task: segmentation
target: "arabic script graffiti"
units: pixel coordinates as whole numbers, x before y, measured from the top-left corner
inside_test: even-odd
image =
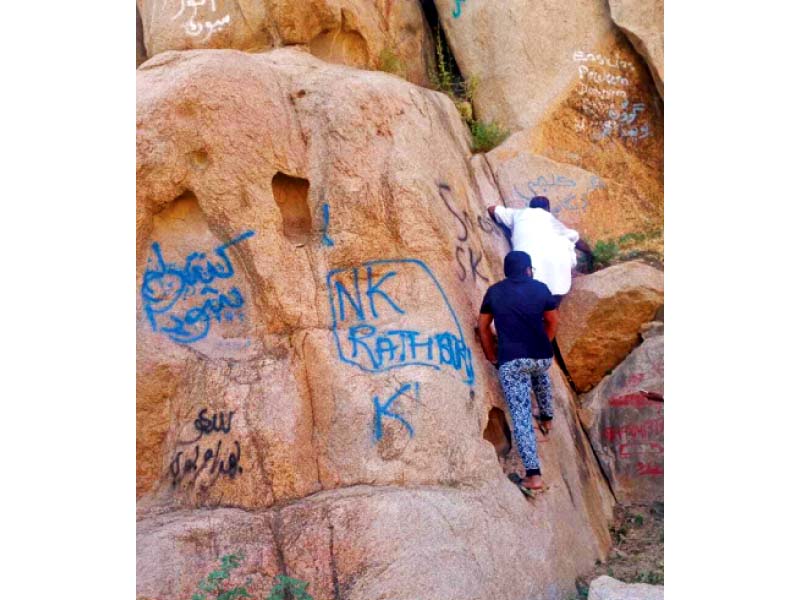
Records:
[[[563,210],[570,211],[585,211],[589,204],[589,196],[593,191],[606,188],[604,182],[598,176],[591,176],[588,186],[584,184],[580,186],[577,181],[568,177],[551,173],[546,175],[541,175],[527,182],[527,192],[520,191],[516,184],[513,188],[515,195],[525,202],[525,206],[534,196],[546,196],[551,202],[551,213],[556,216]],[[580,199],[580,204],[575,203]]]
[[[203,339],[208,335],[213,320],[217,322],[239,320],[244,320],[244,313],[240,310],[244,304],[244,299],[239,289],[234,285],[225,292],[221,291],[221,282],[234,276],[235,270],[227,251],[231,248],[256,234],[249,230],[228,242],[217,247],[214,251],[216,262],[203,253],[193,252],[186,257],[182,266],[164,261],[160,243],[154,242],[151,246],[152,254],[148,259],[142,282],[141,291],[145,314],[153,331],[164,333],[175,342],[187,344]]]
[[[210,485],[214,484],[220,475],[225,475],[232,479],[243,472],[243,468],[240,463],[241,459],[241,447],[238,440],[233,442],[234,450],[228,452],[228,456],[220,458],[222,443],[221,438],[214,446],[213,442],[201,452],[201,443],[197,443],[205,436],[209,436],[215,433],[226,435],[230,432],[234,411],[227,412],[227,425],[224,412],[216,413],[210,420],[207,416],[208,408],[203,408],[198,412],[198,417],[194,422],[194,428],[198,433],[194,439],[187,441],[177,441],[178,446],[194,444],[194,453],[179,451],[174,455],[169,467],[173,487],[185,481],[191,486],[195,483],[200,475],[208,468],[207,474],[215,476]]]
[[[180,10],[171,18],[174,20],[182,16],[190,9],[191,13],[188,18],[183,24],[183,28],[187,35],[194,37],[200,36],[205,30],[205,35],[201,41],[205,41],[218,31],[230,24],[231,20],[230,15],[226,13],[222,18],[211,20],[206,20],[198,19],[198,8],[210,5],[210,12],[214,15],[217,11],[216,0],[180,0]]]
[[[602,123],[603,129],[598,135],[593,136],[594,141],[598,141],[608,137],[629,138],[633,140],[640,140],[651,136],[649,124],[645,123],[633,127],[634,123],[637,119],[640,113],[644,112],[645,108],[645,104],[641,103],[634,103],[630,112],[626,112],[629,105],[627,100],[622,102],[619,112],[614,108],[610,108],[607,114],[608,118]]]

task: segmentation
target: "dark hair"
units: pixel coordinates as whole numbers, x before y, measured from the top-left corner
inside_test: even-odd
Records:
[[[511,251],[504,257],[504,273],[507,278],[518,278],[526,276],[525,272],[527,268],[532,268],[532,262],[529,254],[523,251]]]
[[[549,212],[550,210],[550,203],[548,198],[543,196],[536,196],[531,199],[529,203],[529,208],[541,208]]]

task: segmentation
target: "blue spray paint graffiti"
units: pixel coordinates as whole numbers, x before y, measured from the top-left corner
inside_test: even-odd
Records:
[[[452,12],[452,16],[455,18],[459,18],[462,12],[461,5],[467,0],[455,0],[455,8]]]
[[[408,383],[404,384],[389,397],[383,404],[377,395],[373,397],[374,415],[374,421],[373,425],[374,431],[374,439],[376,442],[381,440],[383,436],[383,429],[382,420],[385,417],[397,420],[408,430],[410,436],[413,437],[414,433],[413,427],[400,415],[388,410],[399,396],[410,391],[413,387],[414,398],[419,402],[419,382],[414,384]]]
[[[256,234],[250,230],[215,248],[214,253],[219,261],[215,262],[204,253],[194,252],[186,256],[183,267],[165,261],[159,243],[155,242],[151,245],[152,255],[148,259],[142,282],[141,291],[145,314],[153,331],[161,331],[175,342],[187,344],[203,339],[208,335],[212,319],[219,322],[245,318],[239,309],[244,305],[244,299],[239,289],[233,285],[227,292],[220,291],[218,281],[233,278],[235,271],[227,250]]]
[[[563,210],[572,211],[584,211],[588,206],[588,196],[593,191],[606,188],[604,182],[598,176],[591,176],[588,187],[581,186],[574,180],[564,176],[551,174],[538,176],[535,180],[529,180],[527,184],[529,194],[520,191],[515,184],[513,188],[515,195],[524,201],[526,206],[531,199],[536,196],[547,196],[551,202],[551,213],[556,216]],[[575,202],[579,197],[581,201],[581,206],[576,205]]]
[[[464,381],[470,385],[475,381],[471,350],[467,345],[455,312],[437,279],[423,262],[415,259],[372,260],[351,269],[339,269],[328,272],[327,283],[334,335],[340,360],[367,372],[382,372],[411,365],[428,367],[439,370],[445,365],[464,375]],[[368,321],[380,319],[382,311],[390,316],[405,315],[406,311],[400,305],[395,295],[382,286],[390,286],[400,273],[413,274],[418,279],[420,274],[413,271],[419,271],[433,283],[450,317],[457,333],[446,331],[423,333],[416,329],[379,329]]]
[[[329,205],[326,203],[322,205],[324,227],[323,232],[322,244],[331,248],[334,244],[333,240],[329,237],[328,232],[329,222],[330,218],[329,211]]]

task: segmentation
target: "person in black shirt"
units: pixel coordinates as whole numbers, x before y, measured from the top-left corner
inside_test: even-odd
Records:
[[[512,415],[514,439],[527,472],[520,485],[530,490],[539,490],[543,486],[531,411],[531,388],[535,392],[540,411],[539,419],[543,433],[549,432],[553,416],[552,383],[548,372],[552,364],[554,354],[552,344],[558,320],[557,302],[545,284],[532,278],[531,258],[526,252],[512,250],[504,259],[505,279],[488,288],[480,310],[479,329],[481,344],[486,358],[497,367],[506,402]],[[499,345],[496,352],[493,342],[491,324],[494,319]]]

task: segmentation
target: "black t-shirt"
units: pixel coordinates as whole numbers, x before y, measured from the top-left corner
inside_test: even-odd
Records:
[[[493,315],[498,336],[498,360],[500,364],[519,358],[532,358],[537,359],[550,358],[554,355],[552,345],[544,330],[543,313],[557,307],[556,301],[545,284],[529,277],[521,278],[505,279],[489,287],[485,295],[480,312]]]

